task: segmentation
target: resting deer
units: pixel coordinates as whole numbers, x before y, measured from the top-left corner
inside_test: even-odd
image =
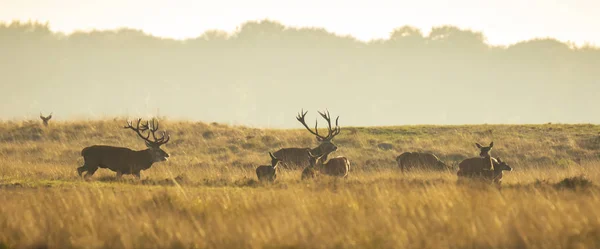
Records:
[[[412,169],[431,170],[448,171],[451,167],[442,162],[438,157],[431,153],[419,152],[405,152],[395,158],[398,165],[402,172],[405,172]]]
[[[323,174],[336,177],[342,177],[347,178],[350,167],[350,161],[345,157],[338,156],[340,157],[330,158],[326,163],[321,155],[313,155],[309,150],[308,152],[310,165],[303,170],[301,179],[313,178],[322,173]]]
[[[45,117],[41,114],[43,113],[40,113],[40,118],[42,119],[43,123],[43,125],[47,127],[50,124],[48,123],[49,121],[52,117],[52,112],[49,116]]]
[[[278,169],[277,171],[278,165],[282,161],[273,156],[273,155],[270,151],[269,154],[271,158],[271,165],[263,165],[256,168],[256,170],[257,178],[261,181],[265,181],[272,182],[276,180],[277,174]]]
[[[279,150],[274,153],[274,156],[282,160],[284,167],[289,168],[305,167],[309,165],[309,161],[307,157],[307,151],[309,151],[313,154],[318,155],[323,155],[323,160],[327,160],[329,154],[337,150],[337,146],[332,143],[332,139],[340,133],[340,128],[338,124],[339,116],[336,119],[336,124],[335,128],[332,128],[330,115],[328,111],[324,113],[318,112],[328,123],[328,133],[325,137],[318,133],[318,122],[315,123],[315,131],[312,131],[305,122],[305,117],[308,111],[304,112],[302,109],[296,118],[310,133],[316,136],[317,141],[321,144],[315,148],[284,148]]]
[[[117,178],[119,178],[124,174],[133,174],[137,179],[141,178],[140,172],[150,168],[154,162],[168,161],[169,154],[159,147],[165,144],[171,139],[169,135],[165,138],[165,133],[163,130],[161,138],[157,138],[155,133],[159,130],[159,123],[154,119],[150,126],[147,121],[145,124],[140,125],[142,119],[138,119],[136,127],[133,127],[132,122],[128,121],[124,129],[130,129],[136,132],[138,136],[144,140],[147,147],[145,150],[135,151],[128,148],[100,145],[96,145],[84,148],[80,153],[84,158],[84,165],[76,170],[80,176],[86,171],[85,178],[91,177],[95,173],[98,168],[107,168],[117,173]],[[145,131],[149,131],[146,136],[142,135]],[[152,134],[152,139],[149,138]]]

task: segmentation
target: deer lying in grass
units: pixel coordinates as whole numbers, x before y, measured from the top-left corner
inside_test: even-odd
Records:
[[[43,124],[43,125],[47,127],[49,125],[49,121],[52,117],[52,114],[54,113],[50,113],[50,115],[45,117],[41,114],[43,113],[40,113],[40,119],[42,120]]]
[[[322,155],[314,155],[309,151],[308,153],[310,165],[303,170],[301,178],[302,180],[317,177],[319,174],[323,174],[336,177],[341,177],[346,178],[350,169],[350,164],[349,160],[345,157],[338,156],[340,157],[331,158],[324,164]]]
[[[269,153],[269,154],[271,158],[271,165],[263,165],[256,168],[256,170],[257,178],[261,181],[265,181],[272,182],[276,180],[278,168],[278,164],[282,161],[277,158],[270,152]]]
[[[170,138],[169,134],[165,139],[165,131],[162,132],[162,137],[157,138],[155,133],[159,128],[158,121],[154,120],[150,126],[147,122],[140,127],[141,119],[138,119],[136,127],[133,127],[132,122],[128,121],[124,129],[130,129],[136,132],[138,136],[144,140],[147,147],[145,150],[135,151],[128,148],[100,145],[96,145],[84,148],[80,153],[84,158],[84,165],[76,170],[80,176],[86,171],[85,178],[91,177],[95,173],[98,168],[107,168],[117,173],[117,178],[119,178],[124,174],[133,174],[137,179],[141,178],[140,172],[150,168],[154,162],[168,161],[169,154],[160,148],[160,146],[166,144]],[[146,136],[142,135],[145,131],[149,131]],[[151,134],[153,141],[149,138]]]
[[[402,172],[412,169],[416,169],[437,170],[446,171],[451,168],[443,162],[436,156],[430,153],[416,152],[405,152],[395,158],[397,163]]]
[[[503,162],[500,158],[491,158],[493,165],[493,170],[488,170],[488,165],[490,161],[490,157],[483,158],[479,157],[469,158],[464,160],[459,163],[459,170],[456,175],[460,178],[464,178],[481,179],[487,181],[493,182],[499,186],[501,183],[503,175],[502,171],[512,171],[512,167],[510,167],[507,163]]]
[[[340,128],[338,124],[339,116],[336,119],[336,127],[332,128],[330,115],[328,111],[324,113],[318,112],[328,123],[328,133],[325,137],[318,133],[317,121],[315,124],[315,131],[312,131],[305,122],[305,117],[307,113],[302,110],[301,111],[296,118],[310,133],[316,136],[317,141],[321,144],[315,148],[284,148],[279,150],[274,153],[274,156],[282,160],[284,167],[293,169],[309,166],[309,161],[306,155],[307,151],[309,151],[314,154],[323,155],[325,161],[329,154],[337,150],[337,146],[332,143],[332,139],[340,133]]]

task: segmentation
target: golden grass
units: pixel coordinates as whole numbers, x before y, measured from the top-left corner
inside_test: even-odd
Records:
[[[53,122],[46,130],[36,122],[0,122],[0,248],[24,248],[43,245],[49,248],[599,248],[600,242],[600,188],[595,184],[600,181],[600,150],[599,125],[536,125],[422,126],[345,128],[334,141],[341,149],[334,154],[347,156],[352,161],[349,179],[322,178],[315,181],[300,182],[300,171],[284,171],[272,185],[256,182],[255,167],[270,162],[267,152],[290,146],[316,146],[314,138],[302,130],[268,130],[199,123],[164,121],[160,125],[172,132],[171,142],[164,148],[173,156],[169,162],[155,164],[151,169],[142,172],[142,181],[127,176],[122,180],[115,180],[113,172],[101,168],[89,182],[79,179],[75,169],[83,162],[79,154],[82,148],[94,144],[105,144],[142,149],[144,144],[131,132],[120,128],[125,121],[119,119],[87,122]],[[434,152],[442,159],[450,162],[478,154],[473,142],[488,143],[492,140],[496,143],[491,155],[499,155],[515,169],[505,174],[502,190],[479,184],[457,184],[455,173],[413,172],[403,176],[395,166],[394,157],[406,150],[422,150]],[[393,150],[381,150],[379,143],[392,143]]]

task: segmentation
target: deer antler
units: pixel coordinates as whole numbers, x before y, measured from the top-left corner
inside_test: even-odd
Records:
[[[41,112],[40,113],[40,118],[45,121],[47,121],[51,119],[52,118],[52,114],[54,113],[50,113],[50,115],[46,117],[45,118]]]
[[[161,132],[162,134],[163,135],[159,138],[156,137],[156,130],[157,132],[159,128],[159,124],[158,120],[154,119],[152,120],[152,124],[149,128],[150,131],[154,140],[152,143],[153,144],[158,147],[162,145],[167,143],[170,139],[170,135],[166,134],[165,130]],[[165,135],[167,136],[165,141]]]
[[[170,139],[170,135],[167,135],[166,132],[162,131],[162,136],[159,138],[157,138],[156,133],[159,127],[159,122],[155,119],[153,119],[151,125],[147,120],[145,124],[141,124],[141,117],[137,121],[136,127],[133,126],[131,121],[127,121],[127,125],[123,128],[131,129],[137,133],[139,137],[145,140],[146,144],[151,147],[159,147],[162,145],[167,143]],[[150,131],[145,137],[142,133],[148,130]],[[150,140],[150,136],[151,134],[154,141]],[[167,136],[165,139],[165,135]]]
[[[327,138],[330,140],[331,139],[340,133],[340,128],[338,123],[339,117],[339,115],[336,119],[336,126],[332,131],[331,120],[330,115],[328,110],[326,108],[326,113],[323,113],[319,111],[318,112],[328,123],[328,134]]]
[[[128,120],[126,126],[123,127],[126,129],[130,129],[136,132],[140,138],[144,139],[147,142],[149,142],[149,138],[150,134],[149,134],[146,136],[145,137],[142,133],[147,130],[148,130],[148,123],[140,125],[142,119],[140,118],[138,118],[137,122],[136,127],[133,127],[132,123],[133,122]]]
[[[319,122],[315,121],[315,131],[313,132],[308,126],[305,122],[305,115],[306,115],[308,111],[304,112],[302,108],[301,113],[298,114],[297,119],[308,131],[318,137],[319,139],[324,140],[330,140],[341,132],[338,123],[339,115],[336,119],[336,128],[332,129],[330,116],[328,111],[327,110],[325,115],[325,113],[318,112],[328,123],[328,135],[326,136],[322,136],[318,134],[318,123]]]

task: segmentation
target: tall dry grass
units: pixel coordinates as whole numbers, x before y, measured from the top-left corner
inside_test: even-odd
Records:
[[[129,176],[117,181],[112,172],[101,168],[89,182],[78,178],[75,168],[81,165],[80,149],[93,144],[104,144],[142,149],[144,144],[131,132],[121,128],[124,119],[83,122],[54,122],[46,129],[36,122],[0,122],[0,248],[23,248],[41,246],[52,248],[596,248],[600,246],[600,189],[596,184],[600,179],[598,156],[600,152],[599,125],[535,125],[423,126],[344,128],[334,141],[341,149],[334,154],[349,157],[352,166],[349,178],[344,180],[324,177],[315,181],[300,182],[300,171],[285,171],[273,185],[256,182],[254,167],[270,162],[267,152],[290,146],[316,146],[316,139],[302,130],[268,130],[199,123],[164,121],[160,125],[171,132],[172,140],[164,148],[173,156],[169,162],[155,164],[151,169],[143,172],[141,182]],[[456,184],[456,175],[449,173],[413,172],[403,175],[397,169],[393,160],[400,152],[417,150],[433,152],[446,161],[452,162],[478,154],[473,142],[487,143],[492,140],[496,143],[492,154],[508,162],[516,170],[505,174],[503,189],[479,184]],[[392,144],[392,150],[380,149],[382,143]]]

